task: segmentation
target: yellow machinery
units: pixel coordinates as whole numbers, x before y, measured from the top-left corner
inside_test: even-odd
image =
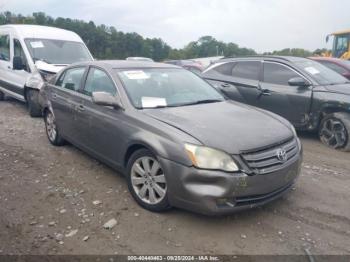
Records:
[[[332,36],[334,37],[333,44],[332,53],[330,54],[323,54],[326,56],[331,56],[337,58],[348,60],[350,60],[350,30],[343,30],[345,31],[341,31],[333,33],[327,36],[326,40],[327,42],[329,41],[329,37]]]

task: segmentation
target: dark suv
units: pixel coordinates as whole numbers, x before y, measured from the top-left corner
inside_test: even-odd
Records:
[[[265,109],[276,113],[286,118],[299,130],[318,131],[321,141],[332,148],[350,151],[350,84],[349,80],[317,62],[305,58],[270,56],[258,56],[220,60],[203,72],[203,77],[231,99]]]

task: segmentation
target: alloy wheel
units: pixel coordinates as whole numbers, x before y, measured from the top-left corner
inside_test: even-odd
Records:
[[[50,112],[48,112],[46,118],[46,128],[48,137],[53,143],[56,139],[57,135],[57,131],[55,121],[54,115]]]
[[[346,145],[348,137],[348,135],[346,129],[343,123],[339,120],[335,118],[332,118],[325,120],[322,125],[320,132],[320,137],[321,141],[330,147],[335,149],[342,148]]]
[[[138,198],[142,201],[146,203],[151,205],[155,205],[161,202],[165,198],[167,190],[167,186],[165,176],[163,171],[159,163],[156,159],[152,157],[145,156],[136,160],[133,164],[131,171],[131,182],[134,190]]]

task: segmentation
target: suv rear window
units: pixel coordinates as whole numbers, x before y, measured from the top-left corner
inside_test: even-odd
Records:
[[[237,64],[234,62],[228,62],[230,63],[225,63],[215,67],[214,69],[213,67],[213,70],[221,74],[228,76],[232,76],[232,71],[233,67]]]
[[[232,71],[232,76],[246,79],[255,80],[259,80],[259,76],[260,72],[261,62],[257,61],[240,61],[242,62],[238,62],[234,67]]]

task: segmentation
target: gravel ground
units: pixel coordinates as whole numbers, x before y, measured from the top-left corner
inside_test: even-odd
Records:
[[[223,217],[207,217],[176,209],[166,213],[159,214],[151,213],[139,207],[130,196],[124,178],[102,164],[70,145],[58,148],[50,145],[45,135],[43,120],[39,118],[35,119],[29,117],[23,104],[13,101],[0,102],[0,254],[182,254],[305,254],[306,250],[312,254],[350,254],[350,154],[331,150],[322,145],[313,134],[300,134],[304,148],[304,162],[301,176],[294,190],[285,197],[262,208]],[[109,221],[116,225],[110,229],[106,229],[102,226]]]

